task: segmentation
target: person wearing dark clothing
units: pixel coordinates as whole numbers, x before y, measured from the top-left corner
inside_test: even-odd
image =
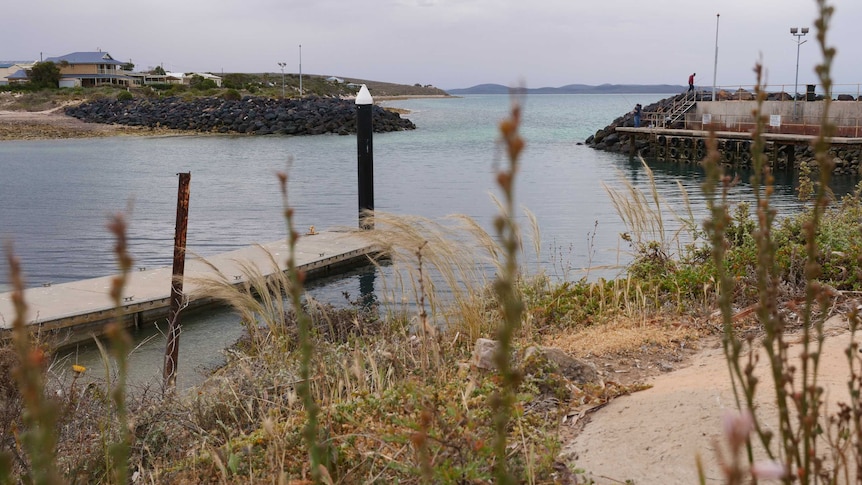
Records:
[[[637,128],[640,126],[641,112],[642,109],[641,104],[636,104],[634,111],[634,127]]]
[[[696,73],[694,73],[689,76],[688,81],[689,87],[689,91],[693,91],[694,89],[694,81]]]

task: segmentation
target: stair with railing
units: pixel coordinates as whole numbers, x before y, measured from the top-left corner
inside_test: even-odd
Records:
[[[664,121],[666,126],[673,126],[678,121],[685,116],[686,113],[696,106],[697,102],[696,100],[697,96],[695,91],[689,91],[682,99],[679,104],[675,103],[671,109],[667,114]]]

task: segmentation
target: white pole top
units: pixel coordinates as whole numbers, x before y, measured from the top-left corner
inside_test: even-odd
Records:
[[[356,105],[368,105],[373,104],[373,99],[365,84],[363,84],[360,89],[359,93],[357,95],[355,102]]]

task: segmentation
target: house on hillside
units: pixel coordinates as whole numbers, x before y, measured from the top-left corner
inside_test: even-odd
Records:
[[[127,75],[132,78],[132,84],[136,86],[143,86],[153,84],[167,84],[167,76],[162,74],[156,74],[144,72],[128,72]]]
[[[166,72],[166,76],[165,81],[168,84],[189,84],[185,80],[186,74],[182,72]]]
[[[7,85],[11,83],[16,83],[15,79],[19,77],[32,67],[35,61],[0,61],[0,85]],[[26,79],[26,75],[24,75],[25,81]]]
[[[167,83],[172,84],[182,84],[187,86],[191,85],[192,80],[196,75],[206,80],[208,79],[213,81],[217,87],[222,87],[222,78],[208,73],[198,72],[191,72],[187,73],[179,72],[167,72]]]
[[[99,51],[95,52],[75,52],[63,56],[47,58],[45,62],[53,62],[59,67],[61,76],[60,87],[95,87],[104,85],[127,86],[133,84],[133,79],[121,68],[125,63],[114,59],[106,52]]]
[[[217,87],[222,87],[222,78],[218,76],[212,74],[206,73],[196,73],[191,73],[191,76],[199,76],[206,80],[211,80],[215,83]]]

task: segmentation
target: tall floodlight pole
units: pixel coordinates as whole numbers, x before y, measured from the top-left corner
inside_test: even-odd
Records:
[[[302,55],[301,44],[299,44],[299,79],[300,84],[299,86],[300,92],[300,96],[301,98],[303,94],[302,79]]]
[[[718,42],[719,22],[720,14],[717,13],[716,18],[716,32],[715,41],[714,72],[712,94],[712,101],[717,101],[716,94],[717,66],[718,52]]]
[[[804,27],[800,28],[792,27],[789,32],[796,38],[797,47],[796,70],[796,75],[794,89],[794,107],[793,112],[794,120],[798,119],[798,81],[800,46],[808,41],[801,38],[809,32],[809,27]]]
[[[278,62],[279,67],[280,66],[282,74],[282,98],[286,97],[285,96],[285,74],[284,70],[286,66],[286,62]]]

